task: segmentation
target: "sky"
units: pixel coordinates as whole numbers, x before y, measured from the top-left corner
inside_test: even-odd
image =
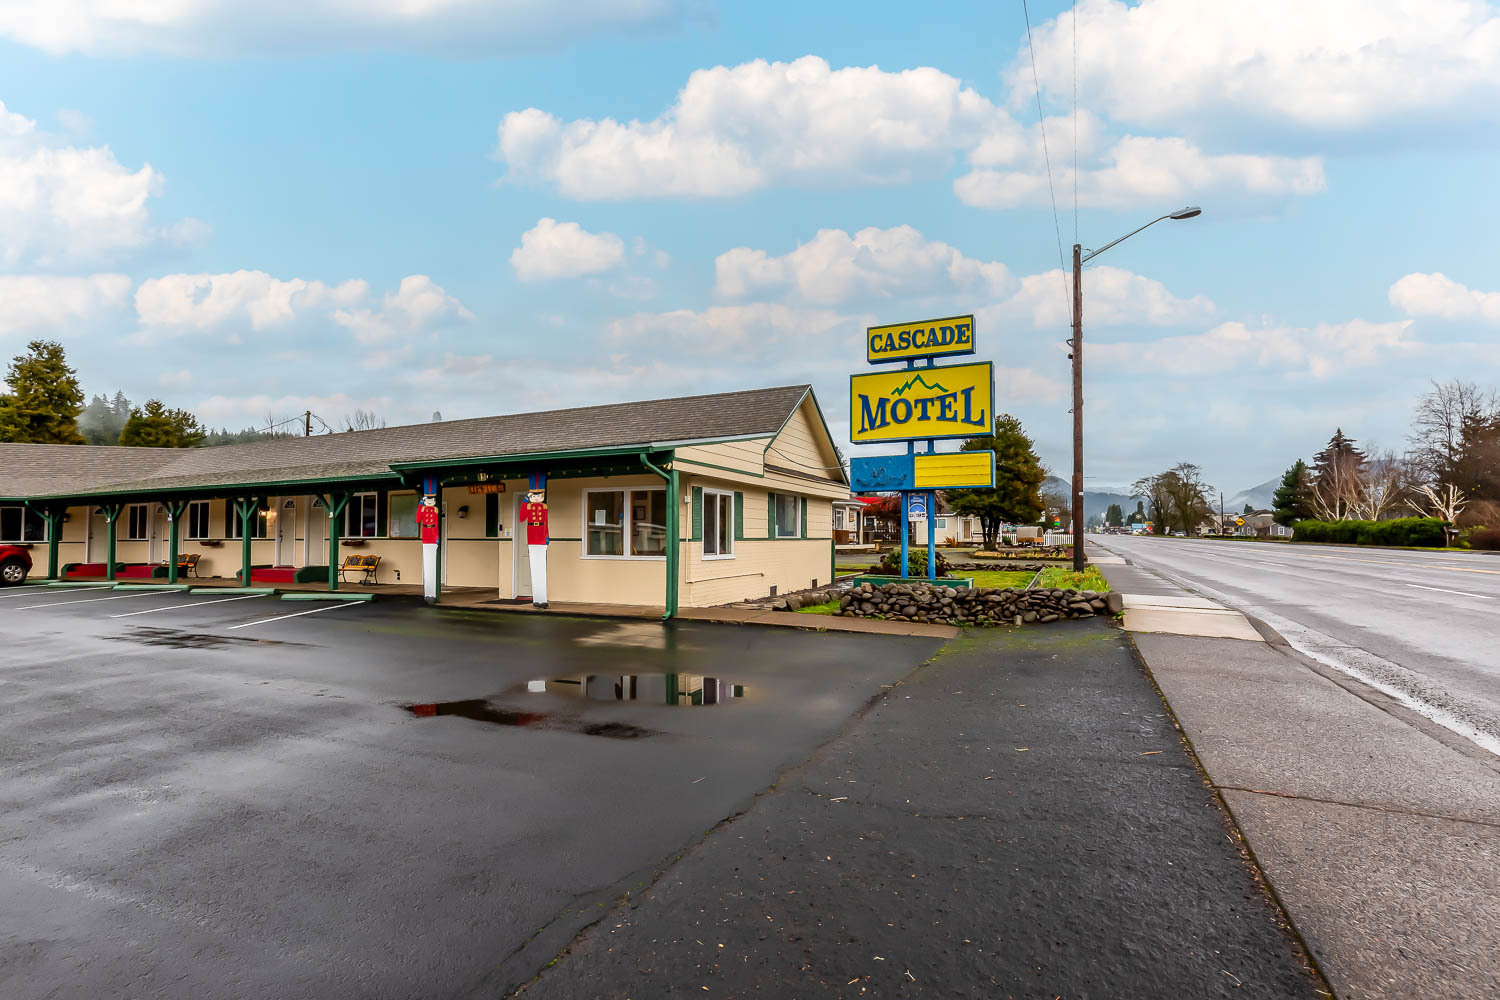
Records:
[[[722,0],[364,0],[10,0],[0,5],[0,355],[16,354],[34,337],[62,341],[88,392],[157,398],[233,430],[312,411],[332,426],[362,408],[392,424],[809,382],[846,454],[891,450],[848,445],[847,375],[863,370],[864,327],[973,312],[980,358],[996,363],[997,409],[1018,415],[1054,473],[1071,470],[1068,335],[1071,244],[1096,247],[1182,205],[1202,205],[1200,218],[1159,223],[1102,255],[1084,270],[1087,488],[1110,488],[1187,460],[1231,496],[1313,455],[1338,426],[1365,446],[1402,449],[1414,400],[1437,379],[1500,385],[1500,129],[1500,6],[1475,0],[1168,0],[950,4],[726,2]]]

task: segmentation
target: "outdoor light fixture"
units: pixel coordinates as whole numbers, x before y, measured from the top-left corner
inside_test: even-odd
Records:
[[[466,518],[469,510],[468,505],[462,505],[457,510],[457,516],[460,520]]]

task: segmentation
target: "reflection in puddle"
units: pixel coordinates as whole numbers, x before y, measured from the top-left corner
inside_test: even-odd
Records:
[[[699,706],[725,704],[745,697],[745,686],[714,677],[670,673],[666,674],[587,675],[576,677],[529,681],[526,686],[527,693],[551,693],[599,701],[632,701],[670,706]]]
[[[292,644],[303,645],[299,643],[289,643],[279,640],[271,640],[209,634],[190,633],[164,628],[138,626],[123,633],[104,636],[110,640],[177,649],[214,649],[228,646],[237,647]]]
[[[419,717],[455,716],[498,725],[568,731],[588,735],[619,739],[634,739],[655,735],[655,731],[625,723],[612,722],[588,723],[581,720],[547,713],[519,711],[494,704],[486,699],[467,699],[449,702],[414,704],[403,706],[411,715]]]

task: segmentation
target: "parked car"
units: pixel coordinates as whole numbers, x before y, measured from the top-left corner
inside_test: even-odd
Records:
[[[25,548],[8,545],[0,545],[0,585],[18,585],[24,583],[33,566],[29,551]]]

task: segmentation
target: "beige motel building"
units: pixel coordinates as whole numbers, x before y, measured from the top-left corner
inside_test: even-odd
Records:
[[[548,595],[551,602],[661,606],[669,617],[680,607],[703,607],[828,584],[834,576],[833,502],[850,498],[847,480],[811,386],[795,386],[467,419],[195,449],[0,443],[0,542],[31,545],[36,576],[79,578],[145,577],[174,583],[187,555],[197,553],[193,576],[258,585],[341,586],[337,569],[349,555],[378,555],[374,585],[422,584],[422,554],[415,514],[424,480],[435,476],[440,486],[439,580],[441,587],[490,590],[499,599],[524,599],[531,591],[526,533],[517,516],[531,474],[546,474],[549,523]]]

